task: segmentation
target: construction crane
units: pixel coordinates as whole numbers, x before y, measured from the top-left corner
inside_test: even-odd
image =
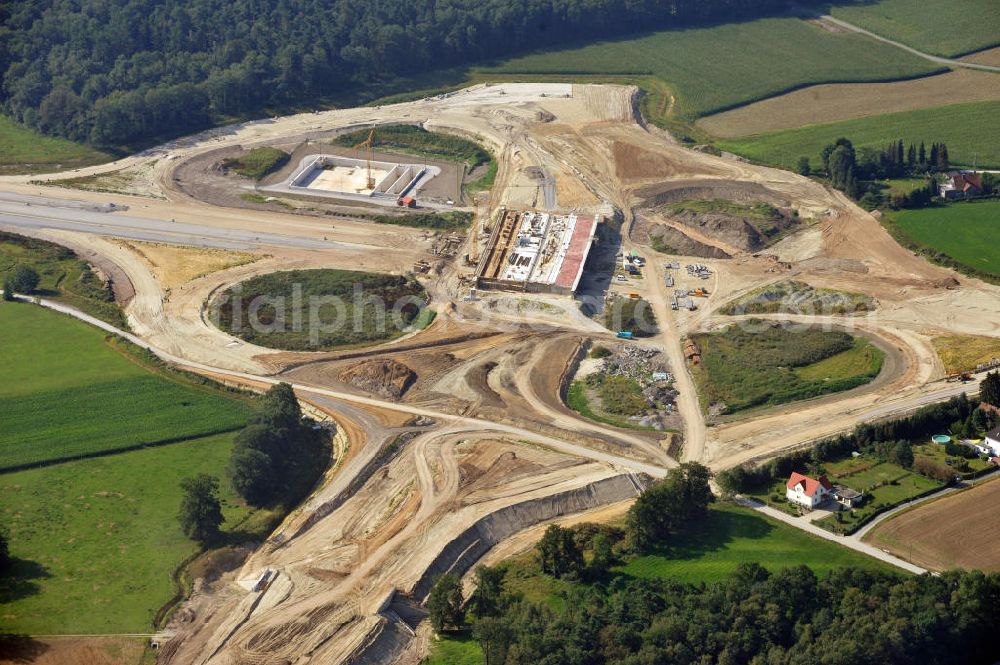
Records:
[[[374,127],[372,127],[368,135],[366,140],[353,146],[353,150],[359,150],[363,148],[366,150],[367,189],[372,190],[375,188],[375,181],[372,175],[372,162],[374,157],[373,150]]]

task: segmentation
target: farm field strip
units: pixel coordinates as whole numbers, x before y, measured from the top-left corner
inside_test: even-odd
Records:
[[[808,156],[814,164],[820,163],[820,150],[840,137],[848,137],[856,147],[881,147],[889,141],[901,139],[907,143],[924,143],[943,142],[947,144],[952,163],[956,165],[970,165],[974,162],[981,168],[1000,167],[1000,132],[989,131],[1000,114],[1000,100],[947,106],[810,126],[735,139],[721,140],[715,144],[722,149],[745,156],[755,161],[776,165],[789,170],[795,170],[799,157]]]
[[[11,355],[0,371],[0,407],[6,415],[0,437],[0,469],[168,441],[176,441],[235,429],[243,425],[249,412],[247,404],[207,390],[200,390],[151,373],[113,350],[104,340],[104,333],[79,322],[32,305],[4,303],[0,323],[0,345]]]
[[[724,139],[738,138],[814,125],[966,103],[1000,100],[1000,75],[968,69],[960,69],[941,74],[908,80],[880,83],[851,83],[815,85],[698,119],[696,125],[712,135]]]

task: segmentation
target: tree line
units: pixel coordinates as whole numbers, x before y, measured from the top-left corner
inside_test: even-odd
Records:
[[[301,501],[310,492],[329,464],[331,449],[330,434],[308,417],[304,417],[291,385],[279,382],[259,398],[257,406],[246,427],[237,434],[225,478],[237,493],[252,507],[280,506],[289,509]],[[205,545],[212,545],[220,539],[223,517],[219,495],[219,480],[205,473],[181,482],[184,493],[178,517],[185,535]]]
[[[809,448],[782,455],[760,465],[743,465],[719,472],[715,480],[726,495],[754,491],[768,486],[779,478],[787,478],[791,472],[805,469],[812,473],[818,473],[824,461],[842,458],[854,451],[864,452],[884,461],[891,462],[942,482],[949,482],[955,477],[955,469],[922,458],[916,461],[912,449],[914,445],[928,440],[930,436],[941,431],[950,431],[960,436],[971,436],[976,433],[986,431],[1000,424],[1000,417],[994,412],[978,408],[979,402],[971,400],[963,393],[944,402],[923,407],[910,416],[879,422],[858,424],[851,433],[823,440]],[[996,375],[989,385],[997,387],[997,401],[1000,401],[1000,375]]]
[[[214,120],[263,108],[349,92],[374,83],[593,37],[605,38],[634,31],[754,17],[783,10],[787,0],[593,0],[585,4],[572,0],[384,0],[380,2],[352,2],[345,0],[189,0],[182,3],[159,0],[39,0],[34,2],[0,3],[0,102],[4,111],[23,124],[46,133],[100,145],[113,145],[204,127]]]
[[[935,142],[928,148],[925,142],[906,144],[901,138],[879,148],[866,146],[857,149],[848,138],[841,137],[821,150],[821,173],[830,179],[830,184],[871,210],[887,202],[895,208],[913,208],[926,206],[939,194],[935,174],[947,171],[952,167],[947,144]],[[893,178],[908,178],[924,177],[927,182],[908,193],[896,193],[886,202],[880,187],[875,181]],[[993,174],[982,174],[985,193],[992,194],[1000,190],[997,179]],[[801,175],[812,175],[813,168],[808,157],[804,156],[799,159],[798,170]]]

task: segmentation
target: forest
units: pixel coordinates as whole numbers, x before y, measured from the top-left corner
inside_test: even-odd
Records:
[[[482,0],[473,4],[454,0],[389,0],[362,3],[336,0],[192,0],[182,3],[165,0],[40,0],[28,3],[0,3],[0,108],[18,122],[42,132],[96,145],[115,146],[188,131],[267,108],[351,93],[373,83],[594,38],[606,38],[631,32],[748,18],[783,11],[786,0],[540,0]]]

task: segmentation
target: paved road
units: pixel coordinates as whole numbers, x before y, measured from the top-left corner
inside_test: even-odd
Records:
[[[449,421],[453,426],[468,427],[468,431],[495,431],[540,444],[562,453],[607,464],[620,468],[643,473],[659,478],[666,474],[666,468],[594,450],[522,428],[480,419],[453,415],[429,409],[356,395],[305,384],[290,383],[296,391],[328,397],[347,402],[429,417],[439,421]],[[273,377],[233,371],[214,367],[185,359],[151,345],[142,339],[71,307],[53,301],[17,296],[20,300],[35,300],[42,306],[71,316],[121,337],[153,353],[166,362],[185,368],[252,383],[263,383],[273,385],[285,381]]]
[[[851,538],[842,537],[827,531],[802,518],[797,518],[759,502],[747,499],[739,499],[739,503],[784,523],[800,529],[818,537],[828,540],[908,571],[915,574],[922,574],[930,571],[910,563],[867,544]]]
[[[370,248],[376,246],[324,240],[270,233],[261,233],[204,225],[143,218],[119,212],[100,212],[100,206],[88,203],[0,192],[0,228],[12,229],[60,229],[143,241],[160,242],[227,249],[251,249],[263,246],[321,250]]]
[[[850,31],[866,35],[878,41],[888,44],[935,63],[953,67],[962,67],[979,70],[1000,73],[1000,66],[995,66],[983,64],[966,62],[959,60],[937,56],[920,51],[907,45],[882,36],[855,25],[829,15],[818,16],[821,20],[835,24]]]

